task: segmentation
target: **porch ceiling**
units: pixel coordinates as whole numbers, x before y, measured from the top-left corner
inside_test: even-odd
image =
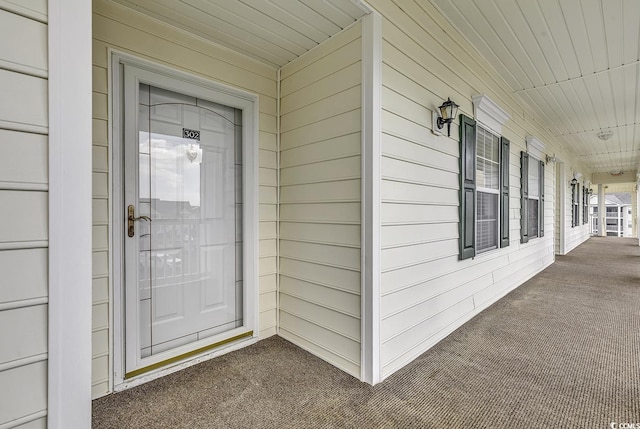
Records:
[[[155,18],[247,55],[275,67],[281,67],[311,49],[368,13],[365,6],[357,0],[161,0],[112,0],[118,3],[130,7]]]
[[[419,2],[431,1],[481,54],[492,64],[514,93],[531,106],[552,134],[561,138],[591,171],[603,173],[636,171],[640,165],[640,55],[639,50],[640,2],[635,0],[415,0]],[[607,141],[599,140],[597,133],[605,130],[613,130],[613,136]]]

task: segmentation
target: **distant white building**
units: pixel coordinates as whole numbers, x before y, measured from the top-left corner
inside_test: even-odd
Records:
[[[632,237],[633,223],[631,193],[612,193],[605,195],[606,231],[606,236],[627,237]],[[589,216],[592,234],[597,234],[598,230],[598,222],[601,216],[598,216],[598,195],[591,195],[590,200]]]

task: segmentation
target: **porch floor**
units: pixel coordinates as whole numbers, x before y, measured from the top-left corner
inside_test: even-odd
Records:
[[[341,428],[380,428],[537,427],[608,428],[611,422],[640,422],[640,250],[635,239],[592,238],[566,256],[556,257],[556,263],[486,310],[416,360],[375,387],[368,386],[282,339],[275,337],[127,391],[93,401],[93,428]]]

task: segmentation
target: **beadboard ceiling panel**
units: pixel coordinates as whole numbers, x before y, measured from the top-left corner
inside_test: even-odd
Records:
[[[560,138],[583,162],[586,167],[597,173],[638,170],[640,166],[640,46],[640,0],[409,0],[433,3],[493,67],[514,93],[535,110],[537,115],[543,120],[550,133]],[[599,131],[613,130],[613,136],[604,142],[596,137]]]
[[[357,0],[112,0],[160,20],[200,36],[208,40],[235,50],[275,67],[280,67],[298,57],[367,14],[369,10]]]

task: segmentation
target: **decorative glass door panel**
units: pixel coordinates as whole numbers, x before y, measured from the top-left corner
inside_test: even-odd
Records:
[[[128,235],[125,246],[126,368],[128,372],[183,354],[202,346],[204,340],[230,332],[243,325],[242,240],[241,232],[242,194],[241,111],[225,106],[144,83],[137,82],[128,89],[137,91],[137,112],[125,113],[125,133],[136,141],[125,141],[125,204],[128,209]]]

